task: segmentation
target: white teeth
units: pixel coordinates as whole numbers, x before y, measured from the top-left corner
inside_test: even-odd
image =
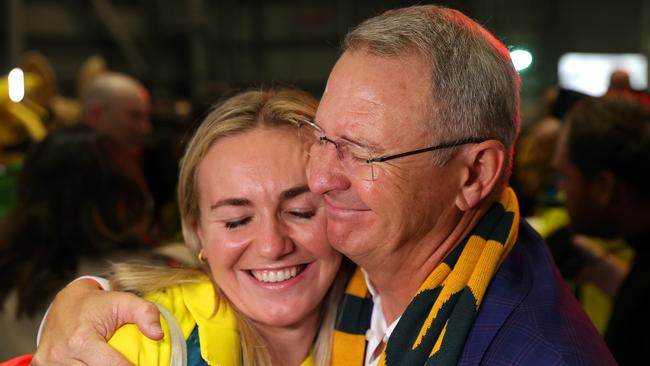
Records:
[[[256,279],[262,282],[279,282],[288,280],[296,276],[300,272],[299,267],[296,266],[282,270],[252,270],[250,271]]]

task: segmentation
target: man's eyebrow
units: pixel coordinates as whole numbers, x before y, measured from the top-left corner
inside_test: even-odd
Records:
[[[367,140],[358,138],[353,138],[345,136],[341,136],[340,139],[341,140],[345,141],[351,144],[359,146],[363,148],[377,152],[383,150],[380,146]]]
[[[250,200],[242,198],[230,198],[222,200],[221,200],[211,205],[210,208],[212,210],[224,206],[252,206],[252,202]]]
[[[362,138],[354,138],[346,136],[340,136],[340,140],[371,150],[379,152],[380,150],[384,150],[380,146],[374,143]],[[323,128],[321,126],[316,118],[314,118],[313,122],[320,130],[323,134],[327,135],[327,131]],[[330,137],[332,136],[327,136]]]
[[[309,188],[307,184],[303,185],[302,185],[290,188],[286,190],[281,193],[281,199],[282,201],[294,198],[304,193],[309,192]]]

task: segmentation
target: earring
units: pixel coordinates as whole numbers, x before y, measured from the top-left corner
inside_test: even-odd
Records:
[[[198,259],[200,263],[205,264],[206,260],[206,257],[204,252],[203,249],[201,249],[198,254]]]

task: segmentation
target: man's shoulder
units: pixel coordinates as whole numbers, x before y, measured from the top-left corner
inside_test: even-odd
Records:
[[[549,364],[574,364],[604,365],[615,364],[601,337],[596,331],[579,304],[559,275],[543,240],[527,223],[520,224],[518,242],[495,276],[489,288],[466,346],[465,360],[488,364],[503,362],[522,364],[544,365]]]

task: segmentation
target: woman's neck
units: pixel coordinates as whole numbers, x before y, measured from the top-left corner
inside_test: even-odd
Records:
[[[319,309],[315,309],[312,315],[311,314],[299,324],[283,327],[271,326],[254,323],[256,329],[267,344],[273,365],[278,365],[299,366],[308,356],[312,349],[317,332],[319,316]]]

